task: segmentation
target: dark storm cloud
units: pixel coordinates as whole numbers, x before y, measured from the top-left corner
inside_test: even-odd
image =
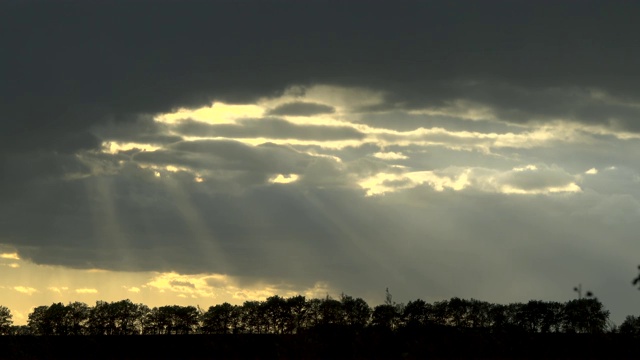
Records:
[[[195,285],[193,283],[186,281],[177,281],[173,280],[175,281],[170,281],[169,285],[170,284],[172,286],[179,286],[193,288],[195,289]]]
[[[16,206],[21,206],[22,197],[46,184],[57,183],[66,177],[71,175],[76,176],[87,176],[91,173],[91,169],[76,156],[69,154],[39,152],[34,154],[22,154],[11,156],[4,156],[0,153],[0,199],[2,199],[3,206],[9,207]],[[47,212],[46,208],[40,211]]]
[[[601,170],[612,166],[638,169],[637,152],[640,145],[640,139],[619,140],[612,136],[605,136],[595,135],[588,136],[584,142],[570,142],[559,140],[551,141],[545,146],[526,148],[513,148],[509,147],[492,149],[496,157],[520,162],[527,161],[535,163],[555,164],[571,173],[582,173],[592,168]]]
[[[508,170],[522,164],[522,159],[517,158],[484,153],[480,151],[452,149],[445,146],[430,146],[426,147],[420,146],[413,145],[409,146],[389,146],[385,148],[386,151],[395,152],[400,152],[405,155],[408,159],[388,160],[388,162],[406,166],[411,169],[432,170],[450,167],[477,167],[477,166],[495,169]]]
[[[361,195],[348,192],[304,191],[295,185],[288,187],[274,185],[255,189],[240,197],[208,190],[206,183],[200,185],[177,173],[165,182],[155,181],[153,176],[142,176],[139,170],[126,173],[119,177],[97,177],[80,180],[81,184],[64,183],[46,186],[37,195],[38,200],[17,208],[12,217],[7,207],[2,208],[3,219],[8,219],[5,234],[18,240],[18,250],[23,258],[46,264],[59,264],[80,268],[99,268],[129,270],[175,270],[184,273],[196,273],[204,271],[227,272],[256,279],[290,277],[295,281],[307,280],[315,276],[328,277],[328,273],[358,267],[361,261],[349,259],[358,246],[341,240],[341,231],[336,222],[354,225],[349,219],[361,209],[349,205],[348,200]],[[27,235],[28,223],[24,211],[33,211],[34,206],[45,206],[56,209],[58,215],[52,217],[43,213],[34,213],[30,220],[40,225]],[[203,226],[194,226],[198,221],[188,209],[194,209]],[[340,202],[341,214],[333,214],[336,204]],[[358,215],[353,220],[364,226]],[[323,270],[325,264],[335,265]],[[103,220],[96,224],[96,216]],[[359,246],[365,246],[361,238]]]
[[[528,88],[518,84],[477,82],[469,84],[456,84],[453,91],[460,97],[481,105],[488,105],[495,115],[501,120],[515,123],[525,123],[533,120],[543,121],[560,119],[581,122],[592,125],[605,125],[617,130],[637,131],[640,129],[635,121],[640,115],[640,110],[637,105],[638,99],[633,102],[626,102],[619,99],[599,97],[597,91],[598,85],[594,84],[591,88],[581,88],[574,85],[556,86],[550,84],[545,88]]]
[[[219,171],[223,170],[257,172],[265,176],[282,173],[287,174],[301,172],[314,159],[309,155],[300,153],[289,147],[267,143],[259,146],[251,146],[236,141],[226,140],[200,140],[172,144],[164,149],[151,152],[140,152],[132,156],[135,161],[145,164],[153,164],[163,166],[169,165],[190,167],[197,171]]]
[[[183,139],[176,135],[170,134],[168,125],[156,122],[151,116],[138,116],[128,121],[119,122],[109,121],[94,127],[91,131],[103,141],[108,141],[129,142],[160,145],[176,142]]]
[[[534,169],[527,169],[512,171],[505,174],[500,179],[503,184],[512,186],[518,189],[527,190],[537,190],[552,187],[564,187],[576,180],[572,175],[561,169],[556,167]]]
[[[451,131],[466,131],[484,133],[503,133],[508,132],[517,133],[527,130],[523,127],[494,121],[480,120],[470,120],[460,117],[440,115],[411,114],[404,111],[390,111],[388,112],[380,112],[362,115],[358,122],[374,127],[385,128],[400,131],[411,131],[420,128],[442,128]]]
[[[335,112],[334,108],[330,106],[322,104],[305,102],[293,102],[280,105],[273,109],[268,111],[268,115],[289,116],[310,116],[322,114],[330,114]]]
[[[187,136],[210,137],[249,138],[290,139],[326,141],[335,140],[356,140],[364,138],[365,135],[352,127],[344,126],[302,125],[292,123],[282,119],[274,118],[265,118],[263,119],[246,119],[238,120],[236,124],[220,124],[216,125],[208,124],[192,120],[184,120],[172,128],[177,132]]]
[[[480,137],[466,136],[454,133],[440,132],[427,132],[429,133],[408,134],[396,133],[382,134],[378,136],[381,139],[390,142],[409,141],[424,142],[436,144],[444,144],[452,146],[478,146],[492,141]]]
[[[638,102],[636,81],[640,67],[635,63],[640,55],[636,40],[640,25],[633,16],[640,9],[640,4],[602,1],[570,2],[405,2],[391,5],[387,2],[350,3],[226,2],[113,2],[3,2],[0,17],[3,32],[1,68],[0,105],[2,109],[1,142],[4,150],[19,151],[37,148],[71,151],[98,145],[86,131],[93,125],[109,120],[127,121],[129,114],[166,112],[176,108],[210,104],[211,100],[242,102],[277,94],[289,85],[318,83],[365,87],[386,91],[384,107],[404,108],[442,106],[449,101],[468,98],[482,101],[521,122],[527,115],[559,109],[557,115],[567,114],[561,106],[566,100],[544,95],[552,91],[595,88],[627,101]],[[631,119],[637,111],[625,108],[617,125],[625,129],[638,130]],[[607,124],[611,120],[603,118],[579,114],[578,121]],[[512,89],[513,104],[504,102],[505,89]]]

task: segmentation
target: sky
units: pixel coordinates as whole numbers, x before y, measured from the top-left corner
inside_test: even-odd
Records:
[[[640,292],[630,284],[640,263],[640,86],[639,3],[607,1],[213,1],[25,1],[0,2],[0,249],[0,304],[11,308],[15,324],[24,324],[32,307],[60,302],[132,299],[150,306],[236,304],[275,295],[337,296],[342,293],[366,299],[372,306],[383,302],[386,287],[399,303],[420,298],[430,302],[457,297],[507,303],[534,299],[563,302],[576,298],[575,285],[595,293],[619,325],[626,315],[638,315]]]

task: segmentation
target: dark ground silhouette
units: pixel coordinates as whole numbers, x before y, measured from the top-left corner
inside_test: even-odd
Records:
[[[637,359],[639,339],[633,337],[617,334],[495,334],[471,331],[463,332],[416,330],[396,333],[375,331],[358,333],[335,329],[325,329],[326,331],[292,335],[263,334],[259,335],[198,335],[100,336],[0,336],[1,358],[6,359],[411,359],[442,358],[535,358],[557,359],[622,358]]]

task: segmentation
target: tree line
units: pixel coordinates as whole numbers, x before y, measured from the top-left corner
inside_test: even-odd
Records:
[[[618,329],[608,321],[609,313],[597,298],[580,298],[563,303],[559,302],[532,300],[526,303],[496,304],[478,300],[457,298],[429,303],[419,299],[403,304],[395,303],[388,292],[385,302],[372,308],[362,299],[342,294],[337,300],[330,297],[309,299],[300,295],[286,298],[275,295],[263,301],[245,301],[241,306],[225,303],[212,306],[205,311],[199,307],[173,305],[150,308],[143,304],[137,304],[127,299],[113,302],[97,301],[94,307],[81,302],[61,303],[36,307],[28,316],[28,325],[13,326],[11,312],[5,307],[0,307],[0,333],[18,335],[133,335],[186,334],[295,334],[321,327],[342,327],[357,330],[372,328],[387,331],[427,327],[446,328],[480,329],[493,332],[508,331],[535,333],[598,333],[617,331],[640,334],[640,318],[629,316]]]

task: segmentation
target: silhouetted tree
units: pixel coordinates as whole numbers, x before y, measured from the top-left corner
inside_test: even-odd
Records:
[[[448,309],[448,300],[441,300],[443,301],[438,301],[433,304],[432,309],[432,319],[435,325],[447,325]]]
[[[541,332],[545,333],[550,332],[559,332],[563,331],[563,326],[565,314],[565,304],[558,302],[545,302],[546,309],[541,325]]]
[[[195,332],[199,324],[199,314],[197,308],[193,306],[177,306],[177,305],[173,307],[174,315],[174,329],[177,334],[184,334],[186,335]]]
[[[640,335],[640,317],[630,315],[625,318],[625,319],[619,328],[619,332],[623,334],[638,335]]]
[[[10,330],[13,323],[12,319],[12,315],[10,311],[7,307],[3,306],[0,306],[0,335],[6,335],[10,333]]]
[[[395,303],[387,288],[384,303],[372,309],[363,299],[342,294],[339,301],[328,296],[323,299],[306,299],[303,295],[286,298],[272,296],[263,301],[246,301],[241,307],[227,303],[212,306],[205,312],[196,307],[173,305],[150,309],[145,305],[132,303],[129,299],[113,302],[97,301],[93,308],[79,302],[70,303],[66,306],[60,303],[35,308],[29,316],[28,326],[20,332],[38,335],[79,335],[83,334],[104,335],[162,334],[188,334],[200,332],[207,334],[256,333],[293,334],[305,329],[316,327],[348,326],[353,329],[361,329],[368,326],[394,331],[404,326],[417,327],[428,325],[451,326],[461,328],[486,328],[495,331],[539,333],[556,332],[601,333],[615,328],[608,320],[609,313],[597,299],[589,296],[563,303],[532,300],[526,303],[494,304],[474,299],[468,300],[455,297],[451,299],[428,304],[420,298],[405,305]],[[9,309],[0,306],[0,334],[8,334],[7,326],[11,327]],[[640,326],[640,321],[635,317],[628,317],[620,328],[622,332],[635,333]]]
[[[308,306],[306,300],[304,296],[298,295],[287,299],[287,308],[290,313],[289,321],[286,328],[286,333],[297,333],[305,324],[308,311]]]
[[[149,330],[151,323],[150,324],[151,316],[150,318],[151,309],[146,305],[142,304],[138,304],[137,313],[137,318],[136,323],[138,330],[140,334],[149,334]]]
[[[242,326],[243,331],[246,332],[256,334],[260,334],[265,332],[265,322],[263,314],[263,308],[259,301],[245,301],[240,310],[240,318]]]
[[[120,335],[130,335],[139,334],[140,321],[139,307],[128,299],[108,304],[108,309],[112,322],[115,334]]]
[[[28,325],[31,329],[31,333],[35,335],[49,335],[52,333],[52,329],[53,325],[49,319],[47,319],[46,314],[48,307],[43,305],[35,308],[28,316]]]
[[[543,324],[545,317],[549,318],[548,309],[545,302],[536,300],[532,300],[527,303],[522,305],[519,309],[516,315],[516,323],[526,331],[533,333],[542,332]]]
[[[79,302],[72,302],[74,303],[69,303],[66,307],[65,319],[64,320],[66,324],[67,330],[70,335],[81,335],[85,333],[86,327],[87,322],[89,317],[89,312],[90,310],[87,304]]]
[[[268,328],[268,332],[280,334],[284,333],[287,326],[290,322],[290,312],[288,309],[288,304],[285,299],[277,295],[266,298],[266,301],[261,304]]]
[[[342,305],[342,310],[345,316],[345,324],[355,328],[363,328],[368,325],[370,320],[372,311],[368,304],[362,298],[354,298],[342,293],[340,301]]]
[[[67,335],[76,333],[81,334],[83,333],[82,315],[74,313],[78,305],[72,305],[66,306],[61,303],[55,303],[50,306],[37,306],[29,315],[28,325],[33,335]],[[79,321],[78,325],[73,321]]]
[[[321,310],[322,300],[320,299],[315,298],[308,300],[306,305],[307,307],[307,313],[305,319],[305,328],[311,328],[320,325],[322,320],[322,315]]]
[[[42,306],[36,307],[28,317],[28,324],[31,329],[33,334],[38,335],[69,335],[69,326],[67,313],[68,309],[61,303],[55,303],[50,306]]]
[[[46,310],[46,315],[50,320],[52,324],[52,335],[69,335],[69,325],[66,320],[68,319],[67,314],[68,308],[61,303],[54,303]]]
[[[603,333],[606,327],[609,315],[609,311],[605,310],[602,304],[596,298],[582,298],[584,299],[572,300],[566,303],[564,311],[564,326],[565,332],[590,333]]]
[[[511,303],[506,306],[507,326],[510,331],[526,331],[525,325],[522,320],[521,315],[523,311],[525,304],[521,303]]]
[[[420,326],[424,326],[428,325],[431,321],[432,309],[431,305],[420,299],[416,299],[418,300],[408,302],[404,309],[403,316],[403,321],[406,326],[413,327]]]
[[[321,325],[344,325],[346,316],[345,316],[343,307],[341,302],[337,300],[333,299],[327,295],[327,297],[321,301],[320,305]]]
[[[374,307],[371,322],[373,326],[394,330],[400,326],[402,322],[402,316],[404,312],[404,305],[400,303],[395,303],[388,288],[385,289],[385,303]]]
[[[175,333],[176,321],[175,309],[175,305],[171,306],[172,305],[165,305],[167,306],[162,306],[158,308],[158,319],[159,319],[158,323],[160,326],[160,333],[170,335]]]
[[[490,327],[491,323],[490,318],[490,312],[491,304],[487,302],[474,299],[471,299],[468,303],[468,312],[467,317],[469,326],[476,328],[486,328]]]
[[[525,331],[524,327],[522,315],[524,303],[511,303],[509,304],[491,304],[489,311],[489,323],[493,331],[502,332]]]
[[[372,325],[378,327],[390,330],[394,330],[398,323],[399,318],[399,314],[396,312],[396,308],[392,305],[385,304],[381,304],[374,307],[372,317]]]
[[[113,335],[116,333],[115,316],[111,307],[107,302],[99,300],[89,311],[89,318],[87,322],[87,329],[90,334],[95,335]]]
[[[239,320],[239,315],[234,306],[226,302],[223,304],[212,306],[202,315],[202,332],[206,334],[227,334],[232,333]]]
[[[172,305],[170,306],[163,306],[151,309],[147,316],[145,333],[160,334],[187,334],[195,332],[199,324],[199,313],[197,308],[192,306],[186,306]]]
[[[469,325],[468,319],[469,305],[468,301],[460,298],[455,297],[449,300],[447,310],[447,320],[448,324],[453,326],[460,327],[468,327]]]
[[[31,330],[31,328],[27,325],[12,325],[9,330],[9,335],[17,336],[26,335],[34,335]]]
[[[88,314],[86,322],[86,331],[91,334],[96,335],[133,335],[147,332],[149,318],[147,312],[149,311],[147,306],[142,304],[135,304],[128,299],[114,302],[97,301],[95,306],[88,309]],[[75,316],[83,317],[80,314],[84,311],[81,305],[75,304],[75,311],[81,312]]]
[[[489,321],[491,328],[495,331],[501,331],[507,329],[509,326],[510,322],[507,309],[508,309],[508,306],[503,304],[491,304],[488,311],[489,315]]]
[[[147,334],[154,335],[163,334],[165,329],[165,325],[163,317],[157,306],[148,310],[144,316],[142,321],[143,325],[142,333]]]

